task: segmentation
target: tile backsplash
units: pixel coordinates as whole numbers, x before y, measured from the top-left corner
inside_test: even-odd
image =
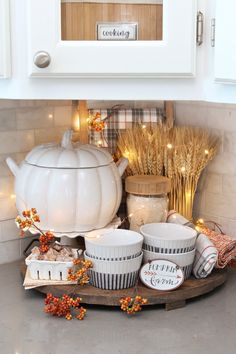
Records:
[[[214,159],[208,166],[201,177],[194,204],[194,216],[217,222],[222,225],[223,230],[236,239],[236,105],[232,105],[201,102],[184,102],[180,101],[176,103],[176,125],[191,125],[207,129],[219,137],[221,144],[217,155]]]
[[[60,141],[64,131],[72,126],[72,119],[74,106],[72,101],[34,101],[0,100],[0,264],[13,261],[19,259],[29,239],[20,240],[18,231],[13,220],[17,214],[13,188],[14,179],[5,162],[6,157],[11,156],[18,163],[22,161],[27,152],[31,150],[36,145],[53,141]],[[176,106],[176,125],[191,125],[208,129],[219,136],[221,144],[218,154],[209,165],[201,177],[194,204],[194,217],[202,217],[207,220],[213,220],[220,223],[226,232],[236,238],[236,105],[214,104],[203,102],[193,102],[177,101]],[[120,103],[129,108],[162,107],[159,102],[109,102],[88,101],[89,108],[110,108],[115,104]]]
[[[20,258],[23,250],[29,240],[19,240],[19,233],[14,222],[17,212],[15,208],[14,188],[13,187],[14,179],[5,162],[6,157],[11,156],[18,163],[22,161],[27,153],[35,146],[39,144],[55,141],[59,142],[64,131],[72,126],[73,106],[72,101],[36,101],[32,100],[28,101],[19,100],[0,100],[0,264],[13,261]]]

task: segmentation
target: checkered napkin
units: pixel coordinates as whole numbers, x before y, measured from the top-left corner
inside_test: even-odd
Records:
[[[197,238],[195,246],[196,252],[192,272],[196,278],[205,278],[210,275],[217,262],[218,258],[218,252],[216,248],[206,235],[200,233]],[[183,225],[188,226],[194,228],[194,225],[186,219],[181,215],[174,211],[170,211],[167,220],[168,223],[174,223]]]
[[[101,120],[105,119],[106,117],[110,117],[106,121],[106,126],[104,130],[104,136],[108,144],[108,148],[111,154],[116,151],[117,143],[117,139],[118,133],[124,130],[129,129],[133,127],[138,124],[143,124],[147,125],[163,123],[164,119],[164,110],[161,108],[153,108],[151,109],[127,109],[103,110],[97,109],[89,110],[89,115],[94,116],[98,111],[101,115]],[[96,143],[96,136],[98,136],[97,139],[99,141],[99,137],[96,131],[91,130],[89,136],[89,143],[93,144]]]

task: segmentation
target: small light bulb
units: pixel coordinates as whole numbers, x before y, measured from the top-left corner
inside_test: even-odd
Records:
[[[132,217],[133,215],[133,213],[130,213],[128,216],[128,217]]]
[[[97,235],[96,238],[100,238],[100,235]]]
[[[173,215],[173,218],[176,219],[177,218],[176,215]]]
[[[185,172],[186,170],[186,168],[185,167],[181,167],[181,172]]]
[[[16,195],[15,194],[11,194],[10,197],[11,199],[15,199],[16,197]]]
[[[167,146],[168,149],[172,149],[172,147],[173,147],[171,143],[168,143]]]
[[[189,192],[185,195],[188,197],[191,197],[191,192]]]
[[[204,153],[205,151],[205,155],[208,155],[209,154],[209,150],[205,149]]]
[[[204,224],[204,221],[201,217],[199,220],[198,218],[198,223],[203,224]]]
[[[142,129],[146,129],[146,125],[144,123],[142,126]]]
[[[52,119],[53,118],[53,114],[51,112],[48,116],[49,119]]]
[[[98,140],[97,144],[98,146],[102,146],[102,140]]]

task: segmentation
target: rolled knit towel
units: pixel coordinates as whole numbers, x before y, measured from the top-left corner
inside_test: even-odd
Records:
[[[192,271],[193,275],[197,278],[205,278],[211,273],[217,262],[218,257],[218,253],[212,242],[209,240],[207,236],[203,234],[199,234],[197,238],[195,248],[196,246],[196,252]]]
[[[192,272],[196,278],[205,278],[210,275],[217,262],[218,257],[218,253],[216,248],[206,235],[202,234],[198,234],[195,246],[196,250],[196,253],[194,261],[193,268]],[[183,225],[195,228],[194,224],[186,219],[181,215],[174,211],[170,211],[167,218],[167,223],[174,223]]]

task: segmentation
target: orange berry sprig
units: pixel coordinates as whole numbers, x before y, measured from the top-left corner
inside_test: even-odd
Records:
[[[45,299],[45,304],[44,311],[47,313],[53,315],[51,316],[63,317],[68,320],[72,320],[74,314],[78,320],[83,320],[87,310],[80,305],[82,299],[78,297],[76,298],[75,299],[65,294],[60,298],[54,296],[50,293],[48,293]]]
[[[25,232],[29,230],[31,228],[35,229],[40,235],[39,239],[40,245],[39,249],[41,253],[46,253],[49,249],[49,244],[53,242],[55,238],[54,234],[50,231],[44,232],[34,223],[40,223],[40,218],[35,208],[31,208],[30,210],[26,210],[22,212],[23,219],[22,217],[18,215],[15,220],[16,224],[20,228],[21,232],[21,236],[23,236]]]
[[[120,299],[121,309],[123,311],[130,315],[136,314],[138,312],[142,310],[142,305],[148,304],[147,303],[147,299],[141,297],[141,296],[138,295],[134,298],[128,297]]]
[[[91,130],[96,130],[94,131],[100,132],[104,130],[106,125],[105,121],[103,120],[101,120],[101,114],[98,112],[97,112],[94,117],[89,118],[88,123],[88,125]]]
[[[73,264],[74,264],[74,268],[70,268],[68,271],[68,277],[67,279],[71,281],[77,281],[78,285],[86,285],[89,281],[89,277],[87,273],[90,268],[92,268],[93,265],[91,261],[78,259],[74,259]]]

